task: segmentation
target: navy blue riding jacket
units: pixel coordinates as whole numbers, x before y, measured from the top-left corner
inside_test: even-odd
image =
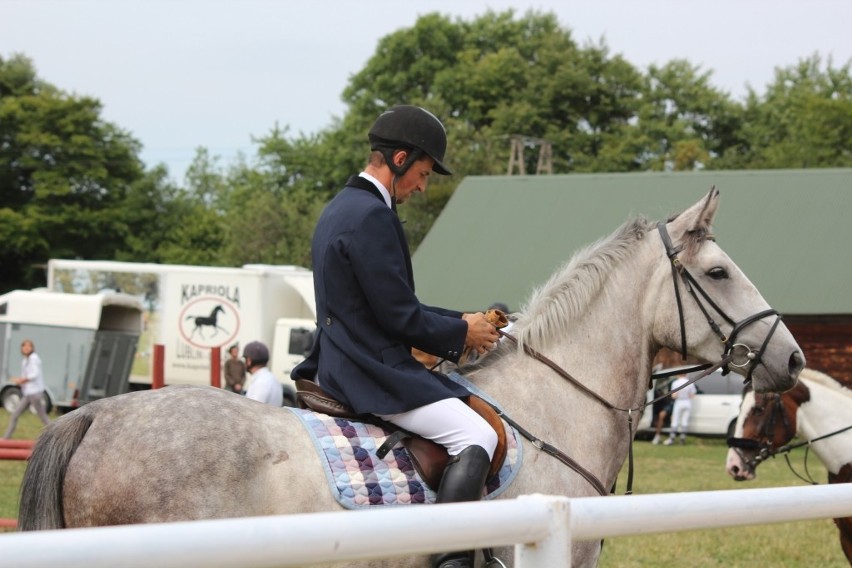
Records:
[[[469,396],[468,391],[445,376],[428,370],[411,355],[411,346],[457,363],[463,349],[467,328],[460,312],[425,306],[416,297],[409,249],[399,217],[386,204],[379,190],[367,179],[354,175],[323,210],[313,236],[312,255],[317,314],[318,334],[310,355],[290,373],[293,378],[317,378],[320,386],[339,401],[347,404],[358,413],[391,414],[407,411],[442,399]]]

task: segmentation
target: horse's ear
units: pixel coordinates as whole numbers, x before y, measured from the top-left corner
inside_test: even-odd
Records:
[[[673,239],[678,240],[687,233],[693,233],[704,234],[709,233],[718,208],[719,198],[719,191],[713,186],[706,196],[677,216],[669,225],[669,231]]]

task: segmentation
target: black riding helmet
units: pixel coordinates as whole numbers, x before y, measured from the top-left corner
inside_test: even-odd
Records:
[[[430,112],[420,107],[409,105],[398,105],[387,110],[378,117],[370,130],[368,135],[372,149],[382,152],[391,170],[397,175],[403,175],[413,162],[425,154],[434,159],[433,171],[442,175],[452,175],[442,162],[446,150],[447,142],[446,132],[440,120]],[[406,162],[399,168],[392,163],[391,152],[401,148],[407,148],[412,150]]]

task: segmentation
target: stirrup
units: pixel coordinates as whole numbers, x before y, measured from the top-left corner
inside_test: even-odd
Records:
[[[507,568],[507,566],[503,563],[501,559],[495,556],[491,548],[484,548],[482,550],[485,562],[485,568]]]

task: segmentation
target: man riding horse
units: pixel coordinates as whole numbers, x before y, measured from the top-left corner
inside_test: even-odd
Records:
[[[451,175],[443,163],[447,142],[444,126],[433,114],[419,107],[403,105],[392,108],[380,115],[368,133],[372,151],[364,171],[350,179],[322,213],[313,236],[312,253],[319,333],[311,353],[292,373],[293,379],[314,379],[328,393],[360,414],[371,414],[446,447],[450,459],[438,489],[438,503],[479,500],[497,442],[495,430],[463,401],[471,393],[442,374],[427,369],[412,356],[412,347],[457,363],[466,346],[483,353],[496,347],[500,335],[482,313],[463,313],[424,305],[416,298],[409,248],[395,208],[415,192],[425,192],[431,172]],[[444,568],[472,566],[472,552],[456,552],[434,556],[433,566]]]

